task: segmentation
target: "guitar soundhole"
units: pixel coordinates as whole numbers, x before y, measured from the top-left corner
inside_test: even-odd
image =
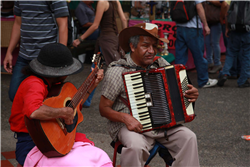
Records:
[[[69,133],[73,131],[75,128],[78,120],[78,116],[77,111],[73,120],[73,124],[69,125],[66,125],[65,123],[65,128],[67,129],[67,133],[68,131]],[[69,99],[66,103],[66,106],[69,107],[71,107],[74,111],[75,107],[73,107],[73,105]]]

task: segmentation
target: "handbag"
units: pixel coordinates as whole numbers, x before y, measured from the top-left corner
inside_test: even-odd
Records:
[[[207,23],[211,25],[211,24],[215,24],[220,22],[220,9],[221,11],[220,7],[216,6],[211,3],[207,2],[203,2],[202,4],[204,9],[207,22]]]

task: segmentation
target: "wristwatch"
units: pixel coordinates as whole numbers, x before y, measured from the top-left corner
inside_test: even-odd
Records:
[[[80,42],[83,42],[85,40],[81,39],[81,37],[80,35],[78,38]]]

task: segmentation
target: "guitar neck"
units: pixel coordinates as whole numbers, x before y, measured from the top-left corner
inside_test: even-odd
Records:
[[[71,102],[74,108],[77,106],[86,95],[92,86],[94,85],[96,77],[96,74],[99,69],[100,68],[96,67],[95,68],[90,74],[80,87],[79,87],[77,92],[72,99],[72,101]],[[82,100],[82,104],[84,103]]]

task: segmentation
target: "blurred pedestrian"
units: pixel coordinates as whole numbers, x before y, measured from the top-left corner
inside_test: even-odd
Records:
[[[116,14],[118,13],[119,16],[122,22],[122,28],[126,28],[127,26],[127,21],[126,19],[120,3],[118,0],[114,1],[110,1],[104,0],[103,1],[99,1],[97,2],[96,15],[94,22],[88,29],[86,32],[73,42],[73,46],[76,47],[84,40],[94,32],[99,26],[100,24],[100,35],[98,39],[97,44],[100,48],[105,60],[107,66],[108,65],[113,61],[118,60],[121,58],[121,54],[119,52],[118,31],[116,23]]]
[[[21,73],[22,68],[28,65],[31,60],[37,57],[40,50],[44,45],[58,42],[67,45],[68,35],[67,16],[69,15],[66,1],[52,1],[51,6],[45,1],[15,1],[14,10],[15,19],[13,27],[10,41],[8,49],[3,63],[4,65],[4,69],[9,73],[13,73],[12,76],[9,89],[9,97],[12,102],[14,98],[19,85],[27,76]],[[12,53],[15,48],[20,41],[20,48],[17,60],[14,69],[12,65],[13,61],[13,57]],[[52,8],[55,19],[53,18],[51,8]],[[56,40],[59,36],[59,41]],[[58,25],[58,29],[56,28]],[[60,59],[60,57],[57,58]]]
[[[200,1],[195,1],[197,13],[197,15],[195,16],[189,21],[185,23],[176,23],[177,29],[177,35],[175,45],[176,54],[175,61],[176,64],[182,64],[186,65],[188,58],[188,50],[189,48],[191,52],[193,57],[195,66],[197,71],[198,82],[198,86],[201,88],[212,87],[216,85],[218,81],[215,79],[210,79],[208,75],[208,69],[207,60],[203,57],[204,53],[204,42],[203,31],[201,21],[202,21],[206,35],[210,35],[210,29],[207,23],[203,6],[202,5],[202,0]]]

